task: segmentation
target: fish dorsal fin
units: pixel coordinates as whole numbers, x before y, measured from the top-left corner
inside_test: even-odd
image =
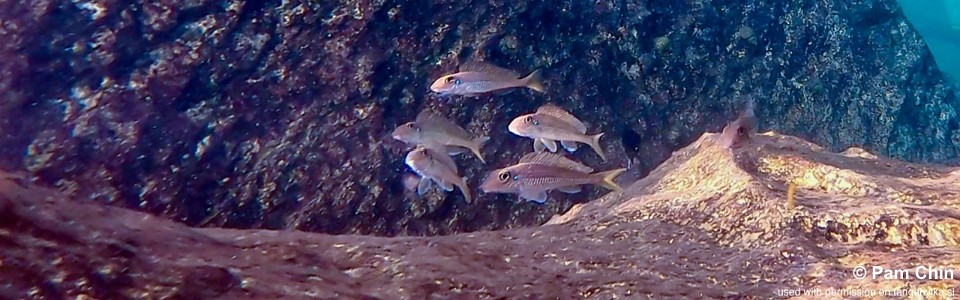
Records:
[[[426,154],[432,159],[449,168],[455,172],[455,173],[459,173],[458,167],[452,158],[447,154],[442,151],[437,150],[429,148],[425,148]]]
[[[546,104],[540,107],[539,107],[536,113],[541,114],[548,115],[556,118],[575,127],[581,134],[586,134],[586,127],[583,123],[570,113],[556,105],[552,104]]]
[[[462,64],[460,68],[460,72],[477,72],[489,74],[497,77],[513,79],[520,79],[520,74],[511,70],[506,69],[492,64],[488,62],[481,60],[472,60]]]
[[[470,138],[469,134],[461,127],[452,121],[435,112],[428,110],[423,110],[416,116],[416,123],[423,128],[428,128],[434,130],[439,130],[446,133],[464,138]]]
[[[560,167],[585,173],[589,173],[593,172],[593,169],[587,166],[569,159],[561,155],[548,152],[533,152],[524,156],[520,159],[520,163],[527,163],[551,166]]]

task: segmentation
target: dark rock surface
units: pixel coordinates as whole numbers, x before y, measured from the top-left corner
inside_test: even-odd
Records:
[[[491,163],[483,166],[470,157],[457,158],[474,191],[486,171],[512,163],[531,147],[528,141],[507,134],[505,127],[509,120],[546,102],[558,103],[583,119],[592,131],[607,131],[603,144],[612,159],[604,164],[586,150],[574,156],[601,170],[631,164],[632,178],[645,174],[676,149],[690,143],[705,130],[716,131],[736,114],[744,94],[757,98],[761,127],[807,137],[836,151],[855,144],[878,153],[914,161],[956,162],[960,143],[956,92],[948,88],[919,36],[911,29],[893,0],[761,2],[725,1],[559,1],[547,2],[379,1],[255,1],[219,0],[119,1],[0,0],[0,96],[0,169],[27,172],[35,182],[64,190],[71,198],[139,209],[195,225],[248,228],[291,228],[332,233],[434,234],[515,227],[543,223],[549,216],[598,195],[599,191],[559,197],[542,206],[518,202],[512,197],[479,194],[475,205],[467,205],[454,193],[414,197],[403,192],[403,148],[388,137],[389,131],[429,107],[440,111],[472,131],[493,137],[484,151]],[[547,74],[548,96],[519,91],[503,96],[443,101],[428,93],[427,84],[455,67],[494,32],[504,36],[487,54],[490,61],[523,72],[542,66]]]
[[[906,163],[875,157],[856,148],[836,155],[791,136],[765,135],[735,152],[720,148],[709,134],[677,153],[645,178],[625,190],[579,205],[544,226],[428,237],[380,237],[283,231],[194,228],[140,212],[93,203],[63,200],[62,195],[6,174],[0,184],[0,298],[73,298],[230,299],[611,299],[624,297],[762,299],[778,298],[778,289],[815,288],[927,291],[929,299],[948,299],[960,290],[960,280],[857,280],[850,273],[858,265],[909,268],[920,264],[960,270],[960,201],[960,169]],[[793,208],[785,198],[789,182],[798,186]]]

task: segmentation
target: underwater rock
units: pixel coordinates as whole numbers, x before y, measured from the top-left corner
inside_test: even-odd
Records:
[[[515,163],[530,147],[505,131],[510,119],[548,102],[564,107],[593,128],[611,133],[643,122],[642,140],[632,144],[629,155],[614,135],[602,143],[611,160],[603,163],[582,148],[573,157],[599,170],[634,165],[631,174],[644,174],[705,131],[717,131],[736,114],[742,94],[756,98],[760,127],[805,137],[836,151],[855,144],[876,153],[914,161],[957,162],[960,139],[956,92],[945,83],[921,37],[909,25],[894,0],[761,2],[723,1],[557,1],[551,2],[357,1],[241,1],[237,0],[115,1],[0,0],[5,29],[0,34],[0,169],[28,171],[33,181],[63,190],[73,199],[133,208],[200,226],[243,228],[286,228],[332,233],[430,235],[538,224],[606,191],[595,189],[554,199],[542,206],[518,201],[511,197],[478,193],[478,183],[489,170]],[[477,199],[468,206],[457,193],[431,193],[422,199],[403,191],[404,151],[387,134],[396,126],[413,119],[424,107],[438,110],[471,131],[492,136],[483,154],[491,160],[483,166],[463,157],[457,159]],[[495,33],[505,36],[486,53],[489,61],[518,72],[543,67],[549,94],[521,91],[501,96],[441,100],[428,91],[429,82],[454,70],[480,45]]]
[[[919,264],[960,271],[960,205],[954,196],[960,194],[960,169],[900,162],[853,150],[835,154],[797,138],[772,134],[757,135],[741,148],[725,149],[715,142],[716,134],[704,135],[627,189],[577,206],[543,226],[427,237],[381,237],[354,235],[333,235],[286,230],[195,228],[137,211],[64,199],[61,194],[5,174],[0,182],[0,266],[0,298],[90,297],[95,298],[252,298],[423,299],[428,298],[521,299],[654,297],[779,299],[784,289],[927,289],[949,299],[960,287],[957,280],[855,280],[850,270],[860,265],[907,269]],[[787,185],[797,185],[793,208],[788,206]]]

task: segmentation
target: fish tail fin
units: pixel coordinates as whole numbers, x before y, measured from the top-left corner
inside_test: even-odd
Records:
[[[615,181],[616,177],[623,173],[627,169],[623,168],[618,169],[597,173],[595,175],[601,178],[599,185],[614,191],[617,192],[622,192],[623,190]]]
[[[461,182],[457,184],[460,189],[467,203],[472,203],[472,197],[466,183],[467,178],[463,177]]]
[[[545,93],[546,89],[543,84],[542,73],[542,69],[539,68],[534,71],[525,77],[521,79],[521,80],[526,87],[534,90],[541,93]]]
[[[480,150],[484,143],[488,141],[489,137],[485,136],[481,136],[473,140],[474,144],[470,147],[470,149],[478,158],[483,163],[485,163],[485,159],[484,159]]]
[[[479,146],[481,146],[485,144],[486,142],[490,140],[490,137],[486,136],[481,136],[473,140]]]
[[[601,146],[600,145],[600,140],[604,133],[599,133],[599,134],[591,136],[591,140],[589,144],[591,148],[593,148],[598,155],[605,161],[607,160],[606,156]]]

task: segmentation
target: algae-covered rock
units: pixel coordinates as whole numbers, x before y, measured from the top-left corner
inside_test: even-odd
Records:
[[[529,144],[505,131],[509,120],[550,101],[565,108],[605,135],[602,143],[611,160],[604,162],[582,150],[572,156],[599,170],[630,165],[629,177],[641,177],[666,159],[671,152],[694,141],[703,131],[715,131],[735,116],[746,94],[756,98],[761,127],[805,137],[836,151],[854,145],[879,154],[916,161],[956,163],[960,141],[956,93],[945,84],[921,38],[906,21],[894,0],[844,1],[617,1],[481,2],[427,1],[242,1],[232,0],[130,1],[0,0],[0,42],[0,168],[10,171],[26,170],[35,182],[67,191],[72,198],[138,209],[195,225],[246,228],[287,228],[321,232],[425,235],[534,225],[604,192],[596,188],[577,195],[559,195],[543,206],[516,201],[515,197],[479,193],[477,186],[487,171],[510,164],[530,150]],[[437,110],[471,131],[492,137],[484,150],[488,165],[463,157],[456,159],[477,197],[470,206],[456,193],[432,192],[421,198],[403,191],[404,149],[388,133],[426,108]],[[501,38],[482,53],[489,62],[524,73],[542,67],[549,92],[543,95],[525,91],[489,97],[440,99],[428,91],[430,81],[454,70],[493,35]]]

